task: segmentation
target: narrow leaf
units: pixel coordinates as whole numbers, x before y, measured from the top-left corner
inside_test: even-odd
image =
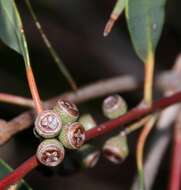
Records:
[[[133,45],[138,56],[144,63],[146,63],[150,56],[154,55],[156,47],[158,43],[161,33],[163,27],[164,19],[164,8],[166,1],[167,0],[127,0],[126,5],[126,15],[128,26],[132,41]]]
[[[37,17],[29,0],[25,0],[25,2],[30,13],[32,17],[36,27],[40,34],[46,46],[52,57],[54,61],[55,62],[62,73],[72,88],[72,89],[76,91],[77,89],[77,85],[71,74],[56,51],[53,47],[47,36],[44,31]]]
[[[117,0],[116,4],[115,5],[108,21],[105,27],[103,35],[105,36],[109,36],[108,35],[111,31],[114,25],[114,24],[119,17],[123,11],[125,7],[126,0]]]
[[[19,13],[15,4],[14,0],[0,0],[0,39],[8,46],[22,55],[23,55],[24,60],[27,67],[30,64],[28,51],[27,44],[24,33],[23,28]]]
[[[0,179],[1,179],[10,172],[14,171],[13,170],[6,162],[1,159],[0,160]],[[32,190],[32,189],[24,180],[20,180],[22,181],[16,185],[16,190]]]

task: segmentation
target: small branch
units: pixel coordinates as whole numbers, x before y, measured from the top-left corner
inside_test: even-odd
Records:
[[[149,120],[150,116],[147,116],[145,117],[133,124],[127,127],[126,126],[126,130],[125,128],[121,133],[123,132],[125,135],[128,135],[133,132],[142,127],[143,127],[144,124]]]
[[[163,98],[161,100],[154,102],[152,106],[151,107],[143,108],[140,109],[140,107],[134,109],[129,112],[123,116],[120,117],[114,120],[111,120],[102,124],[97,127],[86,132],[86,139],[87,141],[100,135],[102,135],[115,128],[128,122],[130,122],[143,116],[147,114],[149,114],[153,112],[179,102],[181,101],[181,92],[179,92],[169,97]],[[37,166],[38,166],[38,163],[35,156],[34,156],[28,160],[24,163],[22,165],[0,181],[0,188],[4,188],[11,184],[15,183],[25,175]]]
[[[9,186],[16,183],[21,180],[23,176],[24,176],[39,165],[38,160],[37,162],[36,156],[33,156],[27,160],[22,164],[14,171],[12,172],[1,180],[0,183],[0,189],[3,190]]]
[[[145,184],[144,177],[143,160],[143,156],[144,148],[146,141],[146,140],[156,121],[157,116],[155,115],[151,116],[150,117],[150,118],[146,123],[139,137],[137,146],[136,151],[137,168],[139,176],[140,185],[139,189],[142,190],[144,190]]]
[[[158,121],[157,125],[156,130],[153,137],[152,138],[152,144],[151,146],[144,165],[145,177],[145,189],[150,190],[151,190],[155,179],[157,175],[158,169],[162,160],[162,158],[165,152],[170,140],[171,136],[169,128],[176,118],[179,110],[181,109],[180,104],[178,104],[169,107],[163,111],[160,115],[159,121]],[[181,56],[180,54],[177,58],[172,70],[171,71],[167,71],[161,74],[157,79],[157,86],[163,91],[166,96],[176,93],[180,89],[180,82],[179,82],[181,78]],[[138,177],[136,177],[133,184],[131,190],[135,190],[139,189],[139,186]]]
[[[26,39],[23,27],[22,25],[20,29],[21,33],[23,49],[23,56],[25,64],[26,74],[26,75],[28,82],[29,87],[33,100],[35,107],[37,113],[41,112],[43,109],[38,90],[35,79],[31,65],[30,60],[28,48]],[[19,15],[17,14],[19,16],[19,20],[21,23],[21,19]],[[14,2],[14,6],[16,6],[15,4]]]
[[[144,87],[144,102],[148,105],[150,105],[152,102],[152,97],[153,91],[152,93],[153,85],[153,81],[154,71],[154,67],[155,61],[154,63],[154,58],[153,54],[150,53],[150,54],[146,63],[144,63],[145,65],[145,72]]]
[[[169,184],[169,190],[180,190],[181,186],[181,111],[178,115],[176,123],[174,130],[174,137],[173,148],[173,152],[171,164],[171,174]]]
[[[148,136],[151,131],[152,127],[153,127],[156,120],[155,117],[157,116],[150,116],[150,120],[148,120],[143,129],[138,140],[136,156],[136,160],[138,173],[139,177],[140,185],[139,189],[142,190],[144,190],[145,183],[144,180],[143,158],[143,150]],[[154,54],[151,49],[151,51],[149,51],[147,59],[144,62],[145,69],[144,74],[145,74],[144,79],[144,94],[143,103],[147,105],[147,106],[151,106],[153,99],[153,84],[154,70],[155,62],[154,58]]]
[[[126,91],[129,91],[137,89],[139,87],[139,83],[136,79],[131,76],[119,76],[121,77],[117,77],[100,81],[97,82],[81,88],[75,92],[69,92],[51,99],[45,102],[43,105],[45,109],[51,109],[54,104],[55,106],[55,104],[59,98],[65,99],[71,101],[75,103],[79,103],[98,97],[104,96],[108,94]],[[32,111],[26,111],[15,118],[8,122],[6,122],[6,128],[2,125],[0,125],[0,145],[4,144],[6,142],[14,135],[18,132],[23,130],[31,126],[33,122],[34,118],[34,112]]]
[[[26,70],[27,78],[29,86],[32,96],[35,107],[37,113],[42,112],[43,109],[41,100],[40,99],[39,93],[37,87],[34,76],[31,66],[31,65],[27,66],[26,65]]]
[[[177,117],[176,124],[174,130],[174,137],[173,150],[171,164],[171,174],[169,184],[169,190],[179,190],[181,187],[181,150],[181,109],[178,111],[180,111]],[[173,72],[176,73],[174,74],[180,76],[181,74],[181,54],[177,57],[176,62],[173,68]],[[178,85],[177,83],[175,90],[170,91],[173,93],[181,89],[181,87],[180,82]]]
[[[139,108],[141,107],[135,108],[133,109],[126,114],[116,119],[108,121],[100,125],[99,126],[88,131],[87,131],[86,135],[86,139],[89,140],[95,137],[99,136],[108,132],[117,127],[121,125],[123,125],[129,122],[131,122],[142,117],[146,115],[154,112],[167,107],[173,104],[178,103],[181,101],[181,92],[179,92],[171,96],[163,98],[154,102],[153,103],[151,107]]]
[[[33,108],[34,107],[34,103],[33,103],[32,99],[27,98],[15,95],[4,93],[0,93],[0,102],[10,103],[13,104],[17,105],[22,106]]]
[[[174,121],[180,108],[180,104],[176,104],[167,108],[161,112],[159,119],[157,123],[156,130],[154,134],[153,138],[151,141],[153,142],[146,158],[144,166],[145,180],[145,189],[147,190],[151,190],[155,179],[157,175],[158,169],[159,167],[163,156],[169,143],[170,138],[171,136],[169,128]],[[137,176],[136,176],[132,186],[131,190],[138,190],[139,188],[139,181]]]

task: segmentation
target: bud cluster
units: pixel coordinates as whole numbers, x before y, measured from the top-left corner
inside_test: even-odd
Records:
[[[81,116],[78,121],[79,111],[76,105],[66,100],[61,100],[60,98],[52,110],[47,110],[40,113],[37,117],[35,121],[34,134],[41,139],[45,139],[39,144],[37,151],[37,158],[39,162],[47,166],[56,166],[62,162],[65,155],[65,151],[64,147],[68,149],[80,149],[77,151],[79,166],[86,168],[91,168],[95,166],[98,161],[100,157],[100,152],[94,145],[88,144],[83,145],[85,141],[85,131],[95,128],[97,124],[94,119],[90,114],[85,114]],[[103,147],[103,153],[106,158],[114,163],[119,163],[123,161],[128,155],[128,151],[127,140],[125,135],[122,134],[112,137],[106,141]],[[103,101],[102,109],[105,116],[110,119],[114,119],[126,113],[127,109],[126,103],[122,97],[116,94],[108,97]]]
[[[41,138],[45,138],[38,147],[37,152],[37,159],[43,164],[47,166],[56,166],[62,162],[64,158],[65,152],[64,147],[71,149],[79,149],[83,144],[85,140],[85,130],[81,123],[75,121],[79,118],[79,113],[78,109],[76,105],[66,100],[58,100],[57,104],[54,106],[52,110],[47,110],[40,113],[37,117],[35,121],[34,134]]]

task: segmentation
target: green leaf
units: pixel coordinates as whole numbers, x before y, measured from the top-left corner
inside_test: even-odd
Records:
[[[123,11],[125,7],[126,0],[117,0],[117,1],[113,9],[112,14],[117,15],[119,16]]]
[[[167,0],[127,0],[126,7],[126,16],[129,30],[134,48],[139,58],[145,63],[146,63],[149,58],[150,54],[151,56],[155,54],[155,50],[159,40],[162,31],[164,20],[164,8],[166,1]]]
[[[127,0],[117,0],[114,6],[113,11],[112,11],[109,19],[105,27],[103,35],[106,37],[111,31],[113,27],[115,22],[119,17],[123,11],[125,7],[126,1]]]
[[[24,33],[23,28],[22,22],[21,21],[20,16],[15,3],[14,0],[0,0],[0,39],[8,46],[22,55],[23,55],[26,66],[30,64],[29,61],[29,55],[28,51],[27,44]]]
[[[14,170],[6,163],[6,162],[1,159],[0,160],[0,179],[1,179],[10,172]],[[32,190],[32,189],[24,180],[20,180],[22,181],[17,185],[16,189],[19,190]]]

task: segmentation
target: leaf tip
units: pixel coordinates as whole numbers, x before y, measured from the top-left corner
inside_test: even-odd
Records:
[[[106,24],[103,34],[104,37],[108,36],[112,29],[114,25],[115,21],[115,18],[114,20],[111,16],[110,18]]]

